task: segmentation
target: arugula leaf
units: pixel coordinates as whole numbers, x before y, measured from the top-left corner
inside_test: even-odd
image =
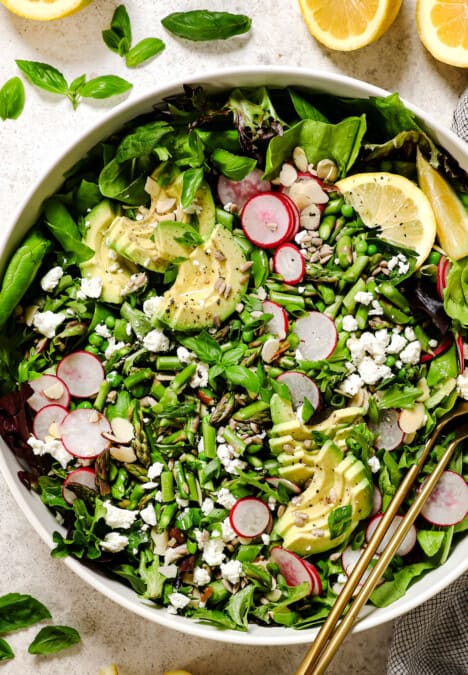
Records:
[[[66,626],[55,625],[53,626],[47,626],[41,629],[28,648],[29,654],[39,654],[44,655],[56,653],[77,644],[81,639],[79,633],[73,628]]]
[[[194,352],[201,361],[208,364],[216,364],[220,359],[222,352],[220,346],[212,336],[207,331],[203,330],[198,335],[184,338],[179,338],[178,341],[186,348]]]
[[[382,396],[378,401],[378,408],[382,410],[399,407],[400,408],[411,409],[421,394],[421,390],[416,387],[409,385],[402,386],[398,384],[389,387],[385,390]]]
[[[62,73],[54,67],[44,63],[40,62],[25,60],[16,60],[16,64],[32,84],[48,92],[63,95],[67,95],[68,91],[68,85]]]
[[[188,208],[193,201],[197,192],[200,187],[204,177],[204,173],[203,168],[193,168],[186,170],[183,174],[183,181],[181,201],[182,208]]]
[[[161,39],[153,37],[149,37],[143,39],[130,49],[126,55],[126,65],[131,68],[140,65],[144,62],[154,57],[165,49],[165,44]]]
[[[352,511],[352,506],[350,504],[338,507],[330,512],[328,518],[328,525],[330,532],[330,538],[333,539],[343,534],[349,527],[351,523]]]
[[[14,77],[6,81],[0,90],[0,117],[2,120],[11,119],[17,119],[24,109],[25,95],[24,86],[20,78]]]
[[[211,158],[213,163],[220,172],[222,174],[229,179],[236,181],[240,181],[248,175],[255,168],[257,161],[254,159],[234,154],[221,148],[218,148],[213,151]]]
[[[260,384],[259,379],[256,374],[246,367],[241,365],[233,365],[226,368],[225,373],[224,373],[227,380],[233,384],[239,385],[243,387],[249,392],[258,393],[260,388]]]
[[[204,41],[226,39],[249,31],[251,27],[251,20],[248,16],[223,12],[217,12],[206,10],[192,10],[194,11],[172,13],[161,20],[162,25],[170,32],[179,37],[193,41]]]
[[[10,593],[0,597],[0,634],[6,633],[12,631],[27,627],[42,620],[52,618],[49,610],[41,603],[29,595],[25,595],[17,593]]]
[[[14,653],[10,646],[4,639],[0,638],[0,662],[8,660],[14,658]]]
[[[133,86],[130,82],[118,76],[112,75],[105,75],[103,76],[99,76],[86,82],[79,90],[79,95],[84,98],[103,99],[122,94],[132,88]]]
[[[167,134],[174,131],[173,127],[168,125],[166,121],[155,121],[138,127],[124,137],[117,148],[115,159],[119,164],[127,160],[150,154]]]

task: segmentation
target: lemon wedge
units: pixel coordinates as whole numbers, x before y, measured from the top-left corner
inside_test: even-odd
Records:
[[[350,0],[299,0],[300,8],[309,31],[318,41],[329,48],[341,51],[351,51],[365,46],[375,41],[388,29],[395,19],[399,11],[402,0]]]
[[[436,233],[436,222],[430,202],[424,193],[415,183],[400,175],[384,172],[354,174],[336,183],[346,202],[352,205],[359,214],[365,225],[371,228],[380,227],[382,239],[396,245],[415,250],[417,254],[416,268],[420,267],[429,254],[434,244]]]
[[[0,0],[3,5],[12,12],[25,18],[42,21],[48,21],[62,18],[67,16],[82,9],[93,1],[91,0]]]
[[[467,68],[468,64],[468,0],[418,0],[416,10],[416,24],[420,39],[429,52],[438,60],[450,65]]]
[[[437,227],[437,236],[440,244],[445,253],[454,260],[458,260],[468,255],[468,215],[462,203],[450,185],[429,163],[418,149],[417,154],[417,171],[419,185],[430,201],[435,216]]]

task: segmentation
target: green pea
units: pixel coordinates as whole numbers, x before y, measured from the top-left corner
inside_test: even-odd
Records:
[[[353,206],[349,204],[343,204],[341,208],[341,215],[346,218],[351,218],[354,216],[355,212]]]
[[[92,345],[86,345],[85,350],[86,351],[93,354],[98,355],[100,350],[96,347]]]
[[[100,351],[103,353],[107,350],[108,346],[109,345],[108,340],[103,340],[101,343],[100,347]]]
[[[439,261],[441,257],[441,255],[439,252],[435,251],[431,251],[427,261],[430,264],[438,264]]]
[[[111,371],[106,377],[107,380],[112,387],[116,387],[120,385],[123,380],[123,378],[119,373],[115,371]]]
[[[385,365],[389,366],[387,367],[392,367],[395,365],[396,361],[396,357],[393,355],[388,355],[385,361]]]
[[[93,333],[89,336],[88,340],[89,344],[97,347],[101,346],[101,345],[103,341],[103,337],[97,334],[97,333]]]
[[[107,328],[112,329],[115,327],[115,317],[112,315],[108,315],[105,320],[105,324]]]
[[[93,408],[93,406],[91,402],[84,400],[86,401],[81,401],[81,402],[77,404],[76,408],[81,409],[89,409]]]
[[[378,251],[377,246],[374,244],[369,244],[367,247],[367,255],[371,256],[376,254]]]

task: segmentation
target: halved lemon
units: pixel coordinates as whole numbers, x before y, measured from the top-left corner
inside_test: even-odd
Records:
[[[417,169],[419,185],[430,201],[436,220],[438,240],[445,253],[454,260],[458,260],[468,255],[468,215],[464,206],[450,185],[429,163],[418,150],[417,155]]]
[[[382,239],[396,245],[415,250],[417,254],[416,268],[420,267],[431,251],[436,235],[436,222],[430,202],[424,193],[415,183],[400,175],[384,172],[354,174],[336,183],[346,202],[352,205],[359,214],[366,226],[373,228],[380,227]]]
[[[468,68],[468,0],[418,0],[416,11],[416,22],[420,39],[429,52],[438,60],[451,65]]]
[[[307,26],[311,34],[324,45],[332,49],[343,51],[351,51],[365,46],[375,41],[388,29],[395,19],[399,11],[402,0],[339,0],[299,0],[300,7]]]
[[[59,19],[69,15],[82,9],[93,1],[91,0],[0,0],[10,11],[22,17],[35,20],[44,21]]]

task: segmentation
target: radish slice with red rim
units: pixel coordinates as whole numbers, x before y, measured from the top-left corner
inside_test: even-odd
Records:
[[[69,485],[72,486],[73,484],[78,485],[97,492],[96,487],[96,473],[92,468],[86,467],[81,467],[70,472],[65,479],[62,486],[62,495],[66,502],[71,505],[77,497],[77,495]]]
[[[37,412],[42,408],[52,404],[56,404],[61,406],[68,407],[70,400],[70,392],[65,382],[55,375],[43,374],[42,376],[28,382],[34,393],[26,400],[33,410]]]
[[[96,395],[105,377],[104,369],[101,362],[95,355],[83,350],[70,353],[61,360],[57,367],[57,374],[67,385],[72,396],[79,398],[85,398]]]
[[[409,531],[401,543],[396,552],[396,555],[404,556],[411,552],[416,543],[416,529],[414,525],[412,525]],[[398,528],[404,517],[397,515],[393,520],[378,547],[376,553],[381,554],[389,542],[393,534]],[[375,515],[370,521],[367,526],[365,534],[367,543],[371,542],[372,536],[379,524],[383,516],[381,513]]]
[[[370,422],[369,425],[370,430],[377,435],[374,443],[376,447],[390,451],[395,449],[403,442],[404,436],[404,431],[400,428],[399,421],[399,411],[395,409],[387,409],[380,412],[379,422],[375,423]]]
[[[103,434],[112,434],[112,429],[110,423],[104,415],[96,410],[84,408],[78,408],[69,413],[65,418],[60,426],[61,438],[64,445],[68,452],[74,456],[83,459],[93,459],[100,455],[110,445],[110,441],[103,436]]]
[[[453,344],[453,340],[451,336],[447,336],[431,353],[423,353],[420,358],[421,363],[427,362],[431,360],[449,348]]]
[[[220,201],[223,206],[229,204],[235,204],[240,211],[244,205],[250,198],[259,193],[271,191],[271,183],[262,178],[263,173],[260,169],[256,168],[243,179],[238,181],[231,180],[220,174],[217,185],[217,190]]]
[[[63,406],[55,404],[51,404],[40,409],[35,416],[33,422],[33,432],[36,437],[37,438],[44,441],[47,436],[55,435],[51,431],[52,424],[57,427],[54,431],[59,432],[59,428],[62,421],[70,412]]]
[[[285,243],[278,247],[274,256],[274,268],[276,273],[281,275],[285,283],[290,284],[297,284],[303,279],[305,271],[305,261],[302,254],[296,245],[289,243]]]
[[[294,553],[279,546],[274,546],[270,552],[270,557],[279,567],[281,573],[284,577],[288,586],[295,587],[305,582],[309,584],[311,593],[313,592],[316,581],[309,570],[308,564],[304,560]]]
[[[322,581],[319,573],[316,567],[311,562],[307,560],[303,560],[303,561],[312,579],[313,583],[311,594],[314,595],[321,595],[323,588]]]
[[[343,552],[341,557],[343,569],[348,578],[352,573],[365,549],[358,549],[354,550],[348,546]],[[371,562],[361,577],[357,587],[360,588],[368,578],[374,566],[372,563],[378,561],[378,556],[374,555]]]
[[[291,221],[291,225],[289,233],[288,232],[287,240],[292,240],[296,235],[299,231],[300,227],[300,213],[298,208],[294,201],[292,201],[288,195],[281,193],[277,193],[281,198],[290,209],[293,220]]]
[[[382,494],[378,486],[374,486],[372,502],[372,506],[371,515],[375,515],[381,511],[383,501]]]
[[[284,340],[287,336],[289,324],[288,317],[285,309],[278,304],[269,300],[267,300],[262,303],[264,313],[273,315],[272,319],[269,320],[266,325],[267,332],[272,334],[280,340]]]
[[[269,484],[276,488],[282,485],[289,491],[295,494],[301,494],[302,490],[300,487],[288,479],[274,476],[275,477],[267,477],[266,480]]]
[[[244,206],[241,215],[241,224],[247,238],[256,245],[262,248],[273,248],[284,242],[288,238],[294,227],[295,217],[292,209],[280,193],[266,192],[250,198]]]
[[[443,255],[438,261],[436,278],[437,280],[437,292],[440,298],[443,299],[443,293],[445,288],[447,284],[447,278],[450,267],[450,262],[448,258]]]
[[[320,406],[320,390],[314,381],[309,377],[303,373],[293,371],[289,371],[283,373],[277,377],[277,381],[287,386],[289,390],[294,408],[297,409],[304,404],[306,398],[316,411]]]
[[[456,345],[458,361],[460,373],[463,374],[465,370],[465,360],[463,340],[461,336],[455,336],[455,345]]]
[[[426,520],[434,525],[443,527],[455,525],[463,520],[467,514],[468,510],[468,486],[463,477],[459,474],[450,470],[446,470],[442,475],[438,482],[422,509],[421,514]]]
[[[321,312],[313,311],[297,320],[293,331],[300,339],[299,350],[300,355],[304,360],[317,361],[328,358],[333,352],[337,344],[338,336],[335,324],[331,318]]]
[[[236,501],[230,511],[229,517],[231,526],[238,536],[249,539],[259,536],[267,530],[271,523],[271,514],[268,505],[261,499],[254,497],[245,497]]]

